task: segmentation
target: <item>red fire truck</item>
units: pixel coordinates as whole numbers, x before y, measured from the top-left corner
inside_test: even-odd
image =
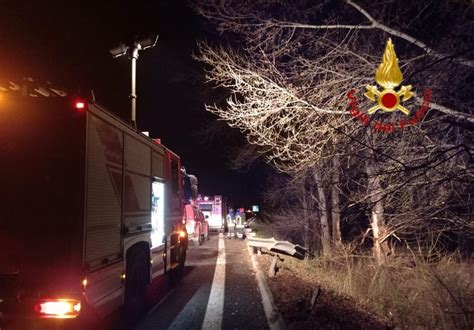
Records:
[[[182,223],[183,213],[182,182],[180,171],[180,158],[170,150],[139,132],[99,105],[69,96],[31,97],[5,93],[0,87],[0,148],[1,162],[0,259],[0,321],[23,319],[79,319],[91,316],[105,316],[123,305],[126,317],[132,319],[139,315],[148,286],[152,279],[164,273],[177,274],[184,266],[187,248],[187,233]]]
[[[198,181],[197,176],[187,173],[185,168],[182,166],[181,173],[183,177],[184,204],[185,202],[184,211],[183,224],[185,225],[188,235],[188,240],[193,241],[195,245],[200,245],[205,241],[209,239],[209,225],[207,220],[202,212],[196,204],[196,200],[198,196]]]

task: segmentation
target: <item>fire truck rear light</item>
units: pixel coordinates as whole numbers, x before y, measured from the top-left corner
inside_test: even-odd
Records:
[[[72,100],[72,106],[76,111],[81,112],[82,112],[88,109],[88,102],[85,100],[81,98],[76,98]]]
[[[180,230],[179,236],[182,238],[186,237],[186,231],[182,230],[181,232]]]
[[[85,103],[81,101],[77,101],[76,103],[75,101],[75,108],[78,109],[84,109],[85,107]]]
[[[37,304],[35,307],[36,312],[40,314],[41,317],[54,318],[74,318],[78,316],[81,309],[81,305],[80,301],[73,299],[56,299],[52,300],[44,301]]]

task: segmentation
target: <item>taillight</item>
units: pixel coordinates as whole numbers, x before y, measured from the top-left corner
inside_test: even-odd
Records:
[[[76,109],[84,109],[85,107],[85,103],[80,101],[77,101],[75,104]]]
[[[71,299],[53,299],[49,300],[46,300],[36,304],[35,309],[38,314],[42,317],[49,318],[74,318],[78,316],[80,312],[81,308],[81,304],[79,300]]]
[[[88,107],[88,105],[87,101],[77,98],[79,99],[74,99],[72,105],[75,110],[79,112],[86,111]]]

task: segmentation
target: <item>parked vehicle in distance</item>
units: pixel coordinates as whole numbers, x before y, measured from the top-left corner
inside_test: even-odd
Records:
[[[196,245],[201,245],[205,240],[209,239],[209,225],[204,215],[197,206],[188,203],[185,207],[183,223],[184,223],[188,234],[188,239],[192,241]]]
[[[199,210],[199,218],[202,225],[203,240],[209,240],[209,226],[208,217],[206,216]]]

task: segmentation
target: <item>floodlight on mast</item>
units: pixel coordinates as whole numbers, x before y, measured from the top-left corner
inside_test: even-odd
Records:
[[[158,35],[153,35],[148,37],[134,40],[130,44],[121,43],[116,47],[109,50],[109,51],[113,58],[117,58],[124,55],[128,54],[131,61],[131,91],[130,95],[131,103],[131,121],[133,126],[137,129],[136,122],[136,101],[137,97],[136,92],[136,63],[139,56],[139,51],[147,49],[155,46],[158,39]]]

